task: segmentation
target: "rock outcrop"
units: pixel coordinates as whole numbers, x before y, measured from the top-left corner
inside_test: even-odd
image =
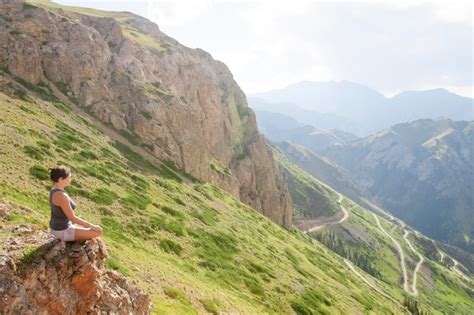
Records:
[[[281,225],[291,228],[292,203],[288,190],[277,170],[276,164],[264,138],[258,132],[254,112],[248,107],[245,95],[239,87],[225,64],[213,59],[210,54],[200,49],[191,49],[162,33],[157,25],[139,16],[125,12],[94,11],[94,16],[78,14],[65,7],[61,9],[49,7],[47,3],[42,7],[26,6],[17,0],[0,0],[0,66],[11,75],[51,90],[58,94],[60,90],[70,101],[134,141],[161,160],[171,160],[180,168],[198,178],[216,184]]]
[[[127,280],[120,274],[114,271],[105,269],[104,261],[107,256],[106,247],[99,238],[95,240],[78,242],[66,242],[58,240],[52,240],[23,256],[19,261],[12,256],[4,254],[0,255],[0,314],[7,314],[140,314],[148,314],[151,309],[151,303],[147,294],[129,284]]]

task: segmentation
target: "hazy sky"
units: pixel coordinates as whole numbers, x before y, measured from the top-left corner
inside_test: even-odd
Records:
[[[315,1],[295,0],[281,1],[259,0],[249,1],[169,0],[145,1],[104,0],[96,1],[57,0],[59,3],[122,11],[130,11],[146,17],[157,23],[162,31],[187,46],[193,48],[199,47],[209,52],[214,58],[224,62],[231,70],[236,81],[246,93],[260,92],[283,87],[304,80],[316,81],[347,80],[364,84],[389,96],[402,90],[442,87],[459,94],[473,97],[473,7],[470,0],[421,1],[417,0]]]

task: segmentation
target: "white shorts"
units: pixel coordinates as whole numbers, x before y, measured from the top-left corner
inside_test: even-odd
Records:
[[[69,224],[68,228],[67,228],[63,230],[56,230],[50,229],[50,233],[55,236],[55,237],[64,241],[74,241],[75,233],[75,231],[76,229],[74,224]]]

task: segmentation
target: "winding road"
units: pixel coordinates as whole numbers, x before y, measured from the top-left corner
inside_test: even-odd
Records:
[[[449,256],[441,251],[438,247],[436,247],[438,252],[439,253],[441,257],[440,259],[441,263],[443,263],[444,257],[447,256],[452,260],[454,265],[449,268],[449,269],[453,271],[463,278],[468,281],[472,281],[472,279],[467,276],[467,275],[457,268],[457,267],[459,264],[459,262],[455,259],[453,257]]]
[[[414,254],[415,253],[419,258],[419,260],[416,266],[413,274],[412,291],[413,295],[418,295],[417,286],[417,274],[424,260],[424,257],[417,251],[416,251],[414,247],[408,239],[408,236],[410,232],[408,230],[404,230],[405,233],[404,233],[403,237],[405,241],[408,245]]]
[[[410,290],[406,265],[405,260],[405,254],[402,247],[398,241],[384,229],[378,217],[375,213],[371,212],[380,230],[394,243],[395,247],[399,254],[399,258],[403,277],[403,288],[406,293],[416,296],[418,295],[417,284],[417,275],[424,261],[424,257],[418,252],[408,239],[409,231],[405,229],[406,225],[404,222],[371,203],[367,200],[364,200],[367,202],[385,216],[392,222],[401,226],[404,232],[403,238],[413,253],[419,257],[419,260],[414,270],[412,285]],[[342,204],[343,197],[340,193],[335,191],[339,195],[338,203],[344,215],[341,219],[333,222],[330,222],[315,226],[305,231],[306,234],[320,229],[327,225],[331,225],[343,223],[349,216],[349,212]],[[355,269],[352,263],[346,259],[344,259],[345,264],[368,285],[378,292],[387,297],[385,293],[375,286],[371,282]],[[460,273],[460,271],[456,269],[456,262],[453,268],[456,272]]]
[[[394,299],[372,283],[365,277],[359,272],[356,269],[352,263],[348,259],[344,258],[344,262],[352,272],[356,274],[360,279],[370,287],[385,297],[395,302],[396,303],[400,303]],[[338,203],[341,209],[344,214],[342,218],[337,221],[327,223],[312,227],[303,233],[307,233],[318,230],[327,225],[331,225],[343,223],[349,216],[349,212],[342,204],[343,197],[340,193],[335,191],[339,197]]]
[[[378,217],[378,216],[373,213],[372,214],[375,219],[380,230],[391,239],[395,246],[399,254],[400,258],[400,264],[402,269],[403,279],[403,287],[405,291],[406,292],[410,294],[412,294],[411,293],[408,286],[407,275],[406,267],[405,262],[405,256],[402,248],[398,241],[393,238],[382,226]]]
[[[414,270],[413,275],[412,287],[411,288],[411,293],[408,286],[407,274],[405,262],[405,256],[402,248],[400,244],[387,232],[383,229],[377,216],[373,212],[372,214],[377,222],[378,225],[382,232],[388,236],[394,243],[399,253],[400,259],[400,263],[402,268],[403,276],[403,286],[406,293],[416,296],[418,295],[417,286],[417,275],[421,266],[424,261],[424,257],[417,251],[408,239],[409,231],[405,229],[406,225],[404,222],[383,210],[374,204],[369,201],[365,199],[363,200],[390,219],[389,220],[396,224],[400,225],[404,232],[403,238],[409,247],[412,252],[420,258]]]
[[[339,198],[339,199],[337,202],[339,205],[343,213],[344,214],[342,218],[337,221],[325,223],[320,225],[315,226],[303,232],[305,233],[309,233],[317,230],[327,225],[331,225],[343,223],[349,216],[349,212],[342,204],[343,197],[339,192],[335,192],[338,194]]]

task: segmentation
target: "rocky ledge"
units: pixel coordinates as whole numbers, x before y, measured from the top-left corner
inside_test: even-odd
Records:
[[[0,253],[0,314],[128,314],[149,314],[152,306],[149,296],[133,286],[119,273],[105,268],[104,263],[107,256],[107,251],[103,242],[99,239],[87,241],[67,242],[56,240],[51,240],[35,249],[26,253],[20,258],[4,253]]]

